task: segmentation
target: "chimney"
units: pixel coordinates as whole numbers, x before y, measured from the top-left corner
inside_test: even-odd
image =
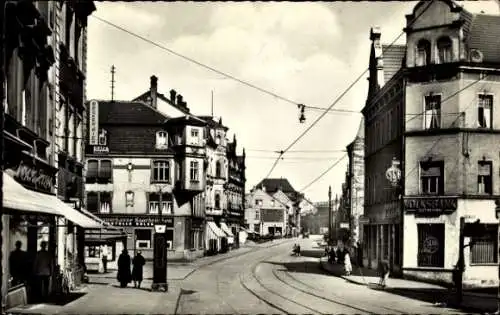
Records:
[[[177,100],[176,104],[182,107],[183,100],[183,96],[180,94],[177,95]]]
[[[151,102],[151,106],[156,109],[157,107],[157,92],[158,78],[154,75],[150,77],[150,92]]]
[[[370,57],[370,79],[371,83],[378,89],[384,85],[384,80],[383,61],[381,40],[381,32],[380,27],[376,26],[371,28],[370,33],[370,39],[372,43],[372,54]]]
[[[177,92],[173,89],[171,90],[170,91],[170,100],[172,104],[175,104],[176,102],[176,96]]]

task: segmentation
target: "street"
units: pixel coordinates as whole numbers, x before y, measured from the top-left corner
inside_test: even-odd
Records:
[[[258,247],[197,268],[183,279],[169,279],[169,293],[150,292],[151,280],[146,280],[142,289],[128,288],[124,289],[118,288],[116,281],[111,279],[100,284],[93,283],[87,287],[85,295],[63,306],[39,305],[30,309],[16,310],[15,313],[76,314],[94,314],[98,313],[117,314],[197,314],[204,313],[215,314],[275,314],[279,313],[308,314],[400,314],[407,313],[430,314],[457,314],[458,311],[440,307],[435,304],[351,283],[341,278],[328,274],[320,268],[319,258],[324,250],[315,247],[315,238],[297,239],[275,241],[267,246]],[[294,242],[300,242],[303,254],[300,258],[289,255]],[[186,266],[178,266],[184,271]],[[172,271],[178,267],[171,266]]]

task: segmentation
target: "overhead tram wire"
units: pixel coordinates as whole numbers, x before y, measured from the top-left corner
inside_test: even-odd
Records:
[[[344,159],[347,157],[347,154],[344,154],[343,156],[338,159],[327,169],[312,181],[299,191],[301,192],[305,192],[304,191],[315,183],[319,180],[330,171]]]
[[[281,157],[289,150],[317,124],[328,112],[331,109],[348,93],[369,70],[368,68],[356,78],[355,81],[350,84],[335,100],[332,105],[331,105],[306,128],[291,144],[281,151],[275,162],[265,178],[270,176],[277,165]],[[382,55],[396,43],[405,33],[403,30],[385,49],[382,50]],[[409,26],[417,21],[419,17],[427,11],[430,6],[434,1],[434,0],[428,2],[426,6],[419,15],[417,15]]]

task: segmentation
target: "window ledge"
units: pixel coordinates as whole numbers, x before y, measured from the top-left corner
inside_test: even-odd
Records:
[[[498,267],[498,263],[470,263],[469,266],[472,267]]]
[[[152,184],[171,184],[171,181],[163,181],[157,180],[153,180],[149,182]]]

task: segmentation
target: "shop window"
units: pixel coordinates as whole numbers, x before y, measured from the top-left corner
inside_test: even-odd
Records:
[[[478,123],[480,128],[492,128],[492,123],[493,117],[492,115],[493,95],[484,94],[480,94],[479,96],[478,105]]]
[[[430,42],[424,39],[421,39],[417,44],[416,54],[416,58],[415,62],[416,66],[422,66],[429,65],[431,62],[431,46]]]
[[[441,63],[448,63],[452,61],[452,42],[450,38],[448,37],[442,37],[437,41],[438,57],[438,62]]]
[[[490,161],[481,161],[479,162],[478,163],[478,193],[481,194],[492,194],[492,162]]]
[[[167,182],[167,183],[171,181],[170,170],[170,162],[168,161],[154,161],[153,163],[152,178],[152,182]]]
[[[420,163],[420,173],[421,189],[421,193],[427,195],[442,195],[444,192],[444,161],[426,161]]]
[[[418,236],[418,267],[444,267],[444,250],[445,224],[417,224]]]
[[[152,230],[150,229],[135,229],[136,248],[139,249],[149,249],[151,248]]]
[[[424,129],[436,129],[441,127],[441,94],[431,94],[424,97],[425,102],[424,107],[425,105],[424,118]]]
[[[100,246],[96,245],[88,245],[90,246],[86,246],[86,252],[85,250],[86,256],[87,257],[92,258],[96,258],[100,257]]]
[[[148,213],[153,214],[159,214],[160,206],[160,202],[161,204],[161,213],[164,214],[172,214],[173,212],[172,208],[173,206],[173,199],[171,194],[165,193],[161,194],[161,203],[160,200],[160,194],[156,193],[150,193],[148,197]]]
[[[470,249],[470,264],[497,264],[498,260],[498,256],[497,252],[498,246],[498,224],[485,224],[484,226],[485,228],[483,232],[480,236],[472,236],[470,239],[471,244]]]

